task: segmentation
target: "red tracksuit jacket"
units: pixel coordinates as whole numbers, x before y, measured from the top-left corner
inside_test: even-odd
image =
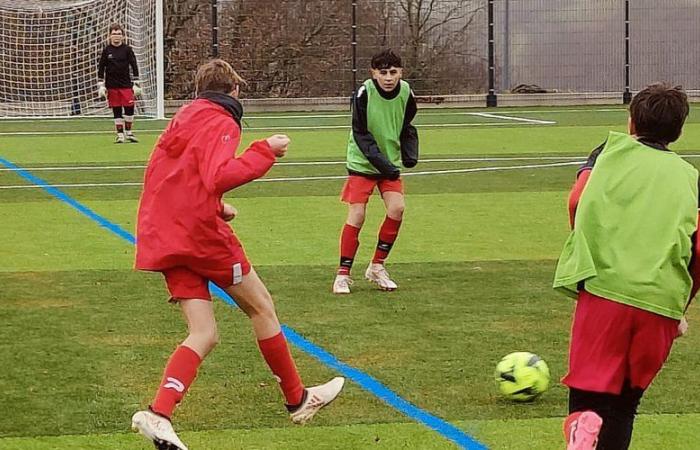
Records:
[[[232,250],[241,245],[228,223],[221,218],[221,200],[224,193],[264,175],[274,163],[275,157],[266,141],[255,141],[240,157],[236,157],[236,151],[240,143],[241,130],[231,114],[221,106],[209,100],[199,99],[179,110],[159,139],[148,163],[138,213],[136,255],[136,269],[160,271],[177,266],[199,267],[206,269],[229,267],[234,263]]]

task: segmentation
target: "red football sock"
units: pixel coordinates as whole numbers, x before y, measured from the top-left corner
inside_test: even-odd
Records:
[[[286,404],[292,406],[300,404],[302,400],[304,389],[302,382],[288,347],[286,339],[281,331],[280,333],[270,338],[257,341],[261,352],[266,362],[277,379],[284,396]]]
[[[130,131],[132,128],[133,121],[125,121],[125,129],[128,131]]]
[[[340,246],[340,262],[337,274],[340,275],[349,275],[359,244],[359,234],[361,229],[346,223],[343,228],[341,235]]]
[[[402,221],[393,219],[387,216],[386,217],[380,228],[378,242],[372,262],[376,264],[383,264],[389,253],[397,237]]]
[[[197,370],[202,361],[201,357],[193,350],[186,346],[181,345],[177,347],[171,356],[166,366],[160,386],[151,405],[151,410],[156,413],[168,418],[172,416],[173,411],[177,405],[182,399],[197,375]]]

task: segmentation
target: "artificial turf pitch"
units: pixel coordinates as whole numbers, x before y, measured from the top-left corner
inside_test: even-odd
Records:
[[[572,302],[550,289],[554,264],[567,233],[566,197],[579,162],[613,130],[625,131],[626,111],[620,106],[579,108],[530,108],[488,110],[505,118],[475,116],[472,110],[420,110],[418,119],[423,162],[407,173],[457,171],[405,176],[407,210],[401,232],[387,265],[401,288],[394,293],[380,293],[362,279],[383,213],[378,197],[371,202],[354,273],[353,295],[338,298],[330,294],[345,206],[338,200],[343,164],[277,165],[266,177],[279,180],[253,183],[225,196],[240,211],[233,223],[248,255],[272,293],[282,322],[343,362],[371,376],[420,409],[444,419],[493,449],[562,449],[561,421],[566,412],[566,391],[557,381],[564,374]],[[128,431],[130,415],[150,401],[168,355],[186,332],[177,308],[167,304],[163,282],[158,275],[133,272],[133,246],[9,169],[0,173],[0,306],[0,389],[4,414],[0,414],[0,449],[151,449],[151,445]],[[456,448],[450,440],[411,419],[352,382],[336,402],[304,428],[289,424],[276,384],[259,356],[247,318],[221,301],[216,304],[222,342],[202,366],[198,380],[175,415],[175,426],[191,449],[273,449]],[[32,173],[108,220],[132,233],[144,165],[164,121],[137,121],[140,144],[113,145],[109,119],[96,120],[0,122],[0,157]],[[687,449],[700,440],[700,396],[694,388],[700,334],[694,330],[700,316],[691,306],[689,335],[677,341],[668,363],[641,403],[632,449]],[[246,119],[245,143],[279,131],[290,134],[293,142],[284,163],[342,162],[348,133],[349,116],[344,113],[251,116]],[[510,351],[531,351],[546,359],[553,374],[552,389],[532,404],[514,404],[498,399],[492,376],[496,362]],[[700,154],[700,117],[693,107],[681,140],[671,148],[689,156]],[[336,373],[299,349],[292,349],[305,382],[323,382]]]

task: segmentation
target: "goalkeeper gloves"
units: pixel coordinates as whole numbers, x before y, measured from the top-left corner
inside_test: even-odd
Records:
[[[142,94],[143,89],[139,86],[138,82],[139,84],[138,80],[134,80],[133,85],[133,92],[135,97],[140,97]]]
[[[103,81],[99,81],[101,82],[98,82],[98,96],[103,98],[107,98],[107,90]]]

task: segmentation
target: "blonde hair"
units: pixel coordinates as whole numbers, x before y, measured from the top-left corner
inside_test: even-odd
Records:
[[[229,63],[221,59],[214,59],[198,67],[195,77],[195,87],[197,94],[206,91],[211,91],[220,92],[228,94],[232,92],[237,85],[245,84],[245,80],[235,71]]]

